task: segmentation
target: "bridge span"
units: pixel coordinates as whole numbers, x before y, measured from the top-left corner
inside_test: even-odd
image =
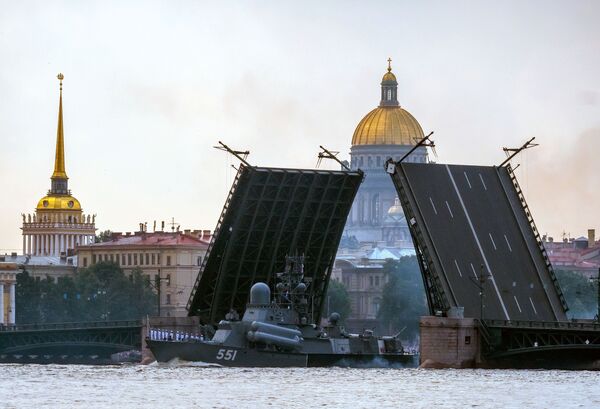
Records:
[[[142,320],[132,321],[110,321],[67,323],[37,324],[30,324],[11,326],[0,326],[0,363],[10,362],[39,363],[110,363],[112,354],[141,348],[142,338]]]

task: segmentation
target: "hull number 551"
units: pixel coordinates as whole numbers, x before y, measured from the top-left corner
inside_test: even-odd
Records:
[[[233,361],[236,359],[237,351],[238,350],[220,349],[219,349],[217,353],[216,358],[218,360]]]

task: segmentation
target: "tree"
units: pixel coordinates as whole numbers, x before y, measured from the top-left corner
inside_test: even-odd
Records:
[[[388,276],[388,281],[384,286],[380,308],[378,312],[378,317],[384,325],[388,326],[394,333],[406,327],[403,336],[412,339],[416,338],[418,334],[420,316],[427,314],[427,302],[420,270],[415,256],[407,256],[397,261],[387,260],[384,265],[384,271]]]
[[[567,313],[569,318],[590,319],[594,318],[597,313],[597,287],[598,283],[596,279],[592,281],[577,272],[565,270],[556,270],[556,275],[570,310]]]
[[[323,315],[328,318],[331,313],[336,312],[340,315],[340,322],[343,323],[350,313],[351,309],[350,299],[347,291],[344,285],[340,282],[336,280],[331,280],[328,285],[327,293],[323,308]]]
[[[112,231],[110,230],[106,230],[102,232],[95,236],[95,243],[107,242],[111,240],[112,235]]]
[[[126,276],[120,267],[115,262],[100,262],[86,269],[79,270],[74,277],[61,277],[55,282],[50,278],[39,280],[31,278],[27,272],[20,273],[17,277],[17,322],[21,324],[28,323],[61,322],[140,319],[147,314],[154,314],[156,310],[156,297],[139,269],[134,270],[130,276]]]

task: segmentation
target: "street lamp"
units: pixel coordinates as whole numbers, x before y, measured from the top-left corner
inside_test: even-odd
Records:
[[[484,276],[484,267],[481,263],[480,273],[479,277],[475,278],[474,277],[470,277],[472,283],[477,287],[479,291],[480,303],[480,321],[483,321],[484,315],[484,285],[489,277],[486,273]]]
[[[148,283],[151,287],[157,291],[157,313],[160,318],[161,315],[161,281],[166,281],[168,286],[169,284],[170,286],[170,275],[164,278],[160,276],[160,269],[158,269],[158,274],[155,278],[155,282],[148,281]]]

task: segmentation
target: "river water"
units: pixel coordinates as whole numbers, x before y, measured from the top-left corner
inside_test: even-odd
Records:
[[[211,368],[173,364],[132,365],[120,366],[33,365],[0,364],[0,407],[13,408],[170,408],[353,408],[596,408],[600,408],[600,372],[574,371],[373,369],[253,369]]]

